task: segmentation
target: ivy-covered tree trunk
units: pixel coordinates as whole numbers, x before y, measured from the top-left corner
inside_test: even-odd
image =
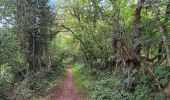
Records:
[[[139,39],[141,35],[141,16],[142,4],[143,4],[145,0],[138,0],[137,5],[137,7],[135,11],[135,15],[134,26],[134,30],[132,36],[133,34],[134,44],[133,43],[134,47],[133,50],[134,48],[134,53],[136,57],[136,59],[137,60],[133,61],[134,65],[134,67],[139,67],[141,62],[140,59],[141,54],[140,56],[141,52],[141,44],[137,44],[139,43]]]
[[[168,39],[168,32],[167,28],[165,24],[168,22],[168,18],[170,14],[170,2],[169,0],[165,13],[165,18],[163,22],[162,22],[160,17],[159,19],[159,15],[158,15],[160,10],[158,10],[160,9],[156,7],[154,10],[154,12],[157,24],[158,24],[160,34],[162,38],[162,41],[164,42],[162,42],[164,45],[166,53],[167,63],[170,68],[170,49]]]
[[[51,20],[52,20],[50,17],[51,13],[50,8],[47,4],[48,2],[48,0],[17,0],[16,4],[17,8],[16,14],[16,18],[18,29],[19,37],[21,41],[22,51],[22,52],[25,56],[25,58],[29,66],[29,70],[28,73],[30,81],[29,84],[31,84],[31,89],[34,89],[33,86],[34,88],[33,84],[35,84],[35,80],[33,80],[36,72],[38,72],[41,68],[42,67],[47,67],[48,65],[48,39],[49,41],[48,36],[49,36],[48,31],[49,26],[50,28]]]
[[[133,69],[136,68],[140,67],[141,59],[140,61],[141,51],[141,44],[138,44],[140,36],[141,36],[141,26],[140,28],[141,22],[141,15],[142,5],[144,2],[144,0],[138,0],[137,5],[137,7],[135,11],[134,18],[134,26],[132,34],[133,38],[133,48],[126,46],[125,42],[124,44],[123,42],[122,47],[123,57],[125,61],[126,66],[125,64],[127,71],[127,77],[129,77],[130,76]]]
[[[137,80],[139,80],[139,79],[136,74],[137,73],[133,73],[133,76],[132,76],[132,72],[135,68],[136,70],[140,67],[141,63],[140,57],[141,55],[141,44],[137,44],[139,43],[139,39],[141,36],[141,15],[142,5],[144,2],[144,0],[138,0],[137,5],[137,7],[135,11],[134,18],[134,26],[132,34],[133,40],[132,47],[127,46],[125,43],[123,43],[122,48],[123,56],[125,63],[125,70],[126,68],[125,73],[125,78],[129,80],[131,76],[132,77],[134,77],[134,79],[131,84],[128,84],[124,86],[126,87],[128,91],[132,92],[134,91],[137,84]]]

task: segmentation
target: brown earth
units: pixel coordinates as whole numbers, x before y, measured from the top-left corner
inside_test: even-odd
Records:
[[[68,67],[67,69],[67,73],[65,79],[62,83],[56,90],[54,93],[52,98],[54,99],[52,100],[88,100],[86,99],[85,99],[85,95],[77,90],[74,83],[72,72],[71,67]]]

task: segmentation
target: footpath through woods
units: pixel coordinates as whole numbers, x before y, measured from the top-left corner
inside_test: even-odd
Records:
[[[57,88],[53,97],[53,100],[85,100],[85,95],[79,91],[77,89],[74,83],[72,71],[70,66],[69,68],[68,66],[66,76],[64,82],[63,80],[62,84],[60,84],[58,88]]]

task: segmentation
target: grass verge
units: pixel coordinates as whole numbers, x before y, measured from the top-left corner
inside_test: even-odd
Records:
[[[74,80],[74,84],[75,82],[77,89],[78,87],[78,90],[84,93],[88,96],[89,95],[89,91],[91,84],[90,83],[90,79],[87,78],[81,71],[81,70],[83,66],[82,64],[74,64],[72,69]]]

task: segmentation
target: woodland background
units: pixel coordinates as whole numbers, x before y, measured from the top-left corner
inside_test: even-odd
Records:
[[[4,100],[9,99],[21,100],[34,99],[33,97],[41,96],[49,93],[55,87],[58,80],[61,80],[65,72],[65,66],[70,63],[73,67],[73,71],[76,83],[80,90],[84,91],[89,95],[89,99],[96,100],[115,100],[119,99],[132,100],[165,100],[170,94],[170,87],[168,84],[170,77],[170,20],[170,0],[58,0],[52,3],[48,0],[0,0],[0,81],[0,99]]]

